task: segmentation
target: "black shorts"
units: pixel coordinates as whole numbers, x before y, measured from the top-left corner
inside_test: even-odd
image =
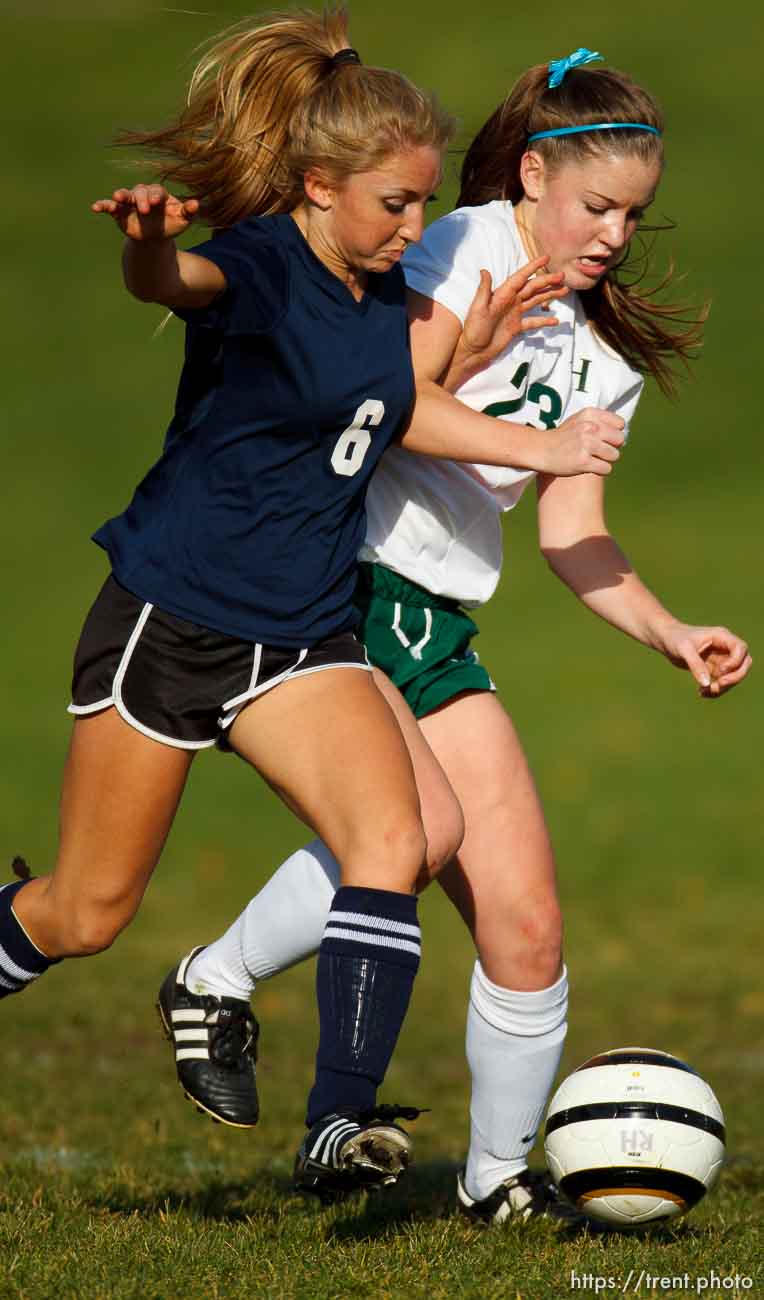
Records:
[[[114,706],[125,720],[145,735],[166,744],[192,751],[222,743],[225,732],[245,705],[285,680],[334,667],[351,667],[371,671],[364,647],[350,631],[338,633],[307,649],[287,649],[248,642],[190,623],[134,596],[109,576],[86,619],[75,655],[70,712],[80,717]]]

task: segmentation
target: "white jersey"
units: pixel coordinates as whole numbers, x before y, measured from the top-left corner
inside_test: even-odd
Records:
[[[417,455],[392,446],[384,455],[371,480],[367,500],[367,538],[359,558],[377,561],[432,591],[472,608],[488,600],[497,586],[502,562],[501,512],[513,509],[536,472],[462,463]],[[559,318],[559,326],[521,333],[485,370],[466,381],[455,395],[473,409],[540,429],[551,428],[584,407],[606,408],[619,414],[628,426],[641,392],[644,380],[590,330],[578,295],[572,292],[549,309]],[[421,243],[407,250],[403,264],[408,286],[452,311],[463,323],[478,287],[481,268],[490,272],[494,289],[528,260],[517,230],[511,202],[497,201],[476,207],[458,209],[429,226]]]

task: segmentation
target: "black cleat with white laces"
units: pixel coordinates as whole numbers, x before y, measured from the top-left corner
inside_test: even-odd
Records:
[[[480,1200],[471,1198],[464,1187],[464,1169],[457,1175],[457,1204],[460,1211],[475,1223],[486,1225],[500,1224],[509,1220],[526,1220],[541,1216],[563,1221],[569,1224],[584,1223],[584,1218],[562,1198],[548,1171],[533,1171],[526,1169],[499,1184],[488,1196]]]
[[[259,1119],[259,1104],[256,1083],[257,1042],[259,1027],[247,1000],[192,993],[184,981],[190,961],[203,949],[199,946],[191,952],[168,974],[159,991],[157,1009],[167,1037],[174,1046],[177,1076],[187,1098],[215,1121],[234,1127],[245,1128],[253,1127]]]
[[[416,1108],[382,1105],[365,1111],[341,1110],[323,1117],[310,1128],[297,1154],[294,1175],[295,1190],[316,1194],[325,1205],[341,1200],[354,1191],[393,1185],[408,1166],[412,1144],[408,1133],[392,1121],[399,1117],[413,1121],[422,1112]]]

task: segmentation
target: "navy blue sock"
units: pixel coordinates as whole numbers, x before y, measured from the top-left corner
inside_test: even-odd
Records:
[[[57,960],[46,957],[29,938],[12,910],[12,904],[18,891],[28,884],[27,879],[0,887],[0,998],[21,991]]]
[[[420,958],[421,939],[417,916],[417,898],[392,891],[345,886],[335,894],[318,956],[317,989],[320,1029],[315,1082],[309,1098],[306,1123],[310,1126],[323,1116],[340,1109],[364,1110],[373,1106],[403,1024]]]

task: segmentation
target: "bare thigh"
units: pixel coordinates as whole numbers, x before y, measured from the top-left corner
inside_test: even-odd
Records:
[[[547,987],[560,973],[562,932],[553,851],[536,787],[514,726],[497,697],[486,692],[468,692],[421,720],[421,729],[440,762],[461,805],[465,820],[464,840],[456,859],[440,873],[439,881],[463,917],[472,934],[487,976],[501,986],[529,990]]]
[[[411,893],[425,868],[425,841],[412,762],[399,725],[368,671],[335,667],[285,681],[245,707],[231,726],[230,739],[233,748],[256,768],[327,845],[340,863],[342,883]]]
[[[401,729],[412,763],[421,806],[422,817],[427,844],[427,857],[428,883],[458,851],[464,834],[464,820],[461,808],[440,763],[430,747],[418,722],[400,691],[382,671],[376,668],[373,673],[375,682],[391,708]]]
[[[97,714],[75,720],[65,767],[61,798],[59,847],[53,874],[33,881],[18,894],[13,908],[35,944],[50,957],[82,955],[105,949],[135,914],[169,832],[194,754],[151,740],[124,721],[113,707]]]

